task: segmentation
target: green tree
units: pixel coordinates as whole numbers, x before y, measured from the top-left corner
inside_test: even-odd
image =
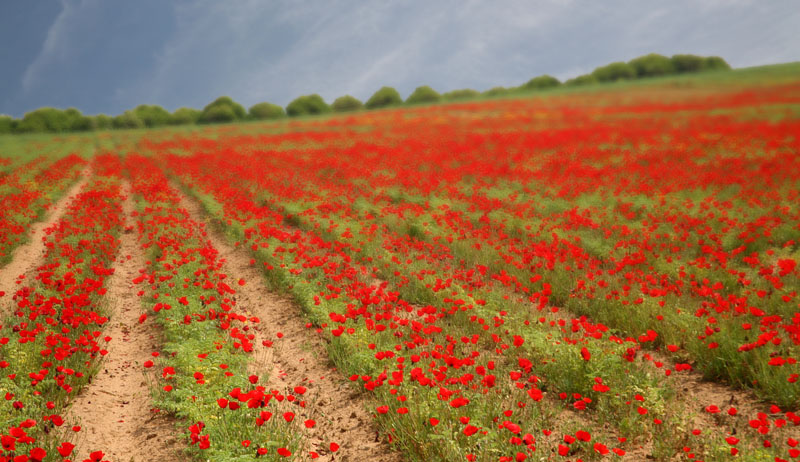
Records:
[[[384,86],[378,90],[369,98],[365,104],[366,109],[374,109],[399,105],[403,102],[397,90],[391,87]]]
[[[501,86],[497,86],[485,91],[481,95],[485,97],[495,97],[500,96],[507,95],[513,92],[515,90]]]
[[[201,113],[199,110],[185,107],[177,108],[171,115],[170,120],[170,125],[186,125],[193,124],[197,123]]]
[[[284,118],[286,114],[282,107],[268,102],[263,102],[254,105],[248,109],[249,115],[251,119],[260,120]]]
[[[246,116],[246,112],[243,106],[237,103],[227,96],[221,96],[204,107],[198,119],[198,123],[215,123],[230,122],[238,120],[243,120]]]
[[[718,56],[710,56],[705,58],[705,62],[704,66],[706,70],[712,71],[723,70],[731,70],[731,66],[722,58]]]
[[[531,90],[538,90],[557,87],[562,83],[556,78],[549,75],[540,75],[542,76],[535,77],[531,79],[520,87],[520,89],[528,91]]]
[[[92,130],[105,130],[113,128],[113,118],[105,114],[97,114],[97,115],[89,117],[90,121],[90,126]]]
[[[63,112],[67,128],[65,129],[68,131],[87,131],[91,129],[91,121],[89,117],[83,115],[80,111],[75,108],[68,108]]]
[[[360,100],[350,95],[344,95],[339,97],[332,103],[331,108],[334,112],[345,112],[356,111],[362,109],[364,105]]]
[[[418,86],[405,101],[406,104],[416,104],[433,103],[438,102],[442,100],[441,94],[436,91],[429,86]]]
[[[563,83],[567,86],[577,86],[593,84],[598,82],[596,76],[589,74],[580,75],[575,77],[567,80]]]
[[[17,131],[21,133],[42,132],[63,132],[70,131],[74,125],[78,125],[79,120],[81,116],[79,111],[73,109],[66,111],[50,107],[43,107],[27,113],[23,117],[17,127]]]
[[[669,75],[675,73],[675,68],[670,58],[656,53],[651,53],[633,59],[627,63],[634,68],[637,78]]]
[[[146,105],[142,104],[133,109],[133,113],[144,123],[146,127],[158,127],[167,125],[170,121],[171,117],[170,113],[162,107],[157,105]]]
[[[442,98],[446,101],[451,101],[477,98],[481,94],[477,90],[471,89],[460,89],[456,90],[453,90],[442,94]]]
[[[688,54],[672,55],[671,61],[677,73],[699,72],[705,69],[705,59],[700,56]]]
[[[287,105],[286,110],[287,114],[292,117],[298,116],[323,114],[331,112],[331,108],[323,99],[319,94],[312,94],[298,97]]]
[[[622,80],[632,79],[636,77],[636,71],[632,66],[624,62],[616,62],[596,68],[591,74],[600,82],[610,82]]]
[[[11,116],[5,115],[0,115],[0,134],[7,134],[12,133],[14,126],[14,120]]]
[[[145,126],[144,122],[132,111],[129,110],[113,118],[112,127],[118,129],[123,129],[144,128]]]

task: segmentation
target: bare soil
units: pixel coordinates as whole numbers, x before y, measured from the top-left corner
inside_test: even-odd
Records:
[[[711,429],[713,434],[724,434],[739,435],[751,432],[748,422],[760,413],[771,415],[771,405],[758,398],[752,390],[739,389],[725,383],[706,380],[701,372],[694,369],[679,372],[675,371],[676,363],[673,357],[665,352],[643,348],[637,353],[638,361],[648,362],[655,374],[665,374],[665,369],[673,370],[670,377],[664,376],[664,381],[674,389],[680,408],[671,410],[674,415],[689,416],[689,423],[693,427],[681,430],[686,433],[696,428],[704,432]],[[565,320],[568,326],[571,319],[579,317],[564,308],[555,313],[548,311],[537,312],[537,316],[544,316],[549,320]],[[648,441],[644,446],[630,450],[623,460],[639,460],[644,456],[649,456],[652,450],[652,441]],[[790,435],[792,430],[787,426],[781,429],[773,427],[765,439],[780,439]],[[709,413],[706,408],[717,406],[720,411],[716,413]],[[732,408],[736,410],[735,415],[727,412]],[[744,443],[738,447],[742,449]],[[771,418],[778,417],[772,414]]]
[[[115,462],[143,462],[153,460],[165,462],[186,460],[180,453],[182,446],[176,439],[176,428],[174,419],[152,408],[152,400],[149,393],[148,378],[142,363],[151,358],[150,354],[158,349],[157,333],[149,323],[139,324],[139,318],[143,311],[132,280],[139,275],[139,270],[147,267],[142,250],[138,244],[131,212],[135,209],[129,194],[123,205],[127,224],[121,236],[121,246],[114,273],[107,282],[108,315],[110,320],[103,333],[113,339],[107,344],[108,353],[103,359],[100,371],[75,399],[68,412],[66,420],[72,425],[78,424],[82,426],[75,460],[84,460],[91,451],[102,450],[105,454],[104,460]],[[127,183],[124,190],[129,191]]]
[[[12,310],[13,304],[12,299],[20,284],[23,284],[40,264],[46,251],[44,243],[45,230],[56,224],[61,218],[72,201],[86,184],[92,173],[91,168],[87,167],[81,174],[79,180],[71,186],[57,202],[51,205],[45,219],[31,224],[28,241],[14,250],[11,261],[0,269],[0,293],[6,294],[0,298],[0,316],[4,316]]]
[[[250,265],[250,257],[245,249],[229,245],[223,235],[209,226],[205,235],[219,252],[225,273],[235,280],[242,278],[246,281],[244,286],[236,286],[236,304],[239,309],[259,318],[260,322],[255,324],[257,352],[251,364],[251,372],[257,375],[268,374],[267,388],[290,392],[296,386],[304,386],[308,390],[303,396],[310,405],[295,417],[300,420],[315,419],[316,427],[306,430],[307,450],[319,453],[319,461],[401,461],[401,457],[382,440],[370,414],[366,411],[367,397],[347,383],[345,377],[333,367],[327,355],[324,339],[313,330],[306,327],[307,321],[300,308],[287,298],[276,294],[267,289],[259,268]],[[196,222],[202,223],[204,214],[199,203],[182,195],[182,205]],[[330,452],[330,442],[336,442],[341,448],[336,453]],[[262,340],[274,342],[270,348],[262,348]]]

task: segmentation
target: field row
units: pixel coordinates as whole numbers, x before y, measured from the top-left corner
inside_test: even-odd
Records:
[[[199,460],[436,460],[499,461],[548,460],[785,460],[800,459],[800,355],[798,171],[791,166],[800,151],[800,121],[782,116],[785,105],[800,102],[800,85],[705,94],[664,104],[640,98],[615,106],[576,97],[488,102],[381,112],[267,128],[274,134],[252,134],[254,127],[218,128],[186,137],[178,133],[130,134],[97,142],[104,152],[87,162],[75,157],[36,160],[3,176],[4,195],[19,198],[19,211],[41,206],[37,213],[7,213],[9,272],[0,328],[2,460],[182,460],[186,453]],[[25,239],[50,206],[43,238]]]

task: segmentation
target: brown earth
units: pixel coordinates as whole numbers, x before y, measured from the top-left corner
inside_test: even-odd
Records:
[[[273,293],[266,288],[262,274],[257,267],[250,265],[250,257],[246,249],[231,246],[219,232],[209,227],[206,231],[206,237],[219,252],[225,273],[236,280],[242,278],[246,281],[244,286],[236,286],[236,304],[239,309],[259,318],[260,322],[253,327],[256,332],[255,345],[262,350],[262,340],[273,341],[272,346],[255,354],[251,366],[252,373],[259,375],[267,374],[267,388],[290,392],[296,386],[304,386],[308,391],[302,396],[310,405],[295,417],[302,422],[310,418],[317,422],[314,428],[305,430],[306,449],[320,454],[319,461],[401,461],[401,457],[390,449],[382,440],[370,414],[365,410],[368,402],[365,394],[348,384],[345,378],[331,363],[327,355],[324,339],[313,330],[306,327],[307,321],[300,308],[286,298]],[[195,221],[202,223],[204,214],[198,202],[183,196],[181,204]],[[329,450],[331,441],[337,443],[341,448],[334,453]]]
[[[103,358],[99,372],[74,400],[65,419],[70,425],[82,425],[75,460],[84,460],[91,451],[102,450],[105,454],[104,460],[115,462],[141,462],[153,460],[166,462],[186,460],[180,453],[181,446],[176,439],[176,428],[174,419],[153,409],[148,383],[152,383],[154,379],[148,377],[142,365],[158,347],[157,334],[149,323],[139,324],[139,317],[143,312],[133,280],[141,270],[147,267],[142,250],[138,244],[131,214],[134,209],[132,198],[127,194],[123,206],[127,224],[121,236],[121,249],[116,261],[114,274],[107,282],[108,315],[110,319],[103,334],[113,338],[107,345],[108,354]],[[129,185],[125,183],[123,191],[129,192]]]
[[[691,430],[698,429],[705,435],[708,430],[717,435],[732,435],[740,437],[744,434],[752,438],[754,445],[759,439],[749,427],[749,421],[756,418],[759,413],[771,415],[770,404],[758,398],[752,390],[739,389],[725,383],[706,380],[701,371],[694,369],[679,372],[675,370],[676,362],[670,353],[643,348],[637,353],[637,361],[647,362],[655,374],[662,375],[663,379],[675,392],[675,401],[679,407],[670,410],[672,415],[686,417],[690,428],[680,429],[681,434],[688,435]],[[569,326],[571,319],[580,317],[561,307],[556,313],[549,311],[537,312],[537,316],[544,316],[549,321],[564,320]],[[652,441],[648,441],[642,446],[632,448],[622,460],[639,460],[650,455],[652,448]],[[762,438],[779,441],[792,434],[791,424],[783,428],[771,427],[769,434]],[[706,410],[711,406],[716,406],[721,410],[717,413],[711,413]],[[747,444],[743,440],[738,447],[742,450]],[[668,378],[665,373],[666,369],[673,371]],[[732,407],[737,412],[732,415],[728,413]],[[694,442],[703,438],[695,436]],[[779,416],[772,414],[771,420]],[[646,408],[648,403],[642,403]],[[591,318],[586,319],[591,322]]]
[[[92,174],[91,168],[87,167],[81,173],[79,180],[71,186],[57,202],[49,207],[45,220],[30,224],[29,241],[13,250],[11,261],[0,269],[0,293],[6,293],[0,300],[0,316],[5,317],[13,308],[13,296],[21,284],[29,278],[42,261],[45,251],[44,239],[46,235],[44,231],[57,223],[63,215],[75,196],[77,196],[88,181]]]

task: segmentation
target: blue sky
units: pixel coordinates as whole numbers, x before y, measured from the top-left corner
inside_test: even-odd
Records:
[[[139,104],[159,104],[170,110],[183,106],[200,108],[219,95],[229,95],[246,106],[265,101],[284,105],[301,94],[318,93],[328,101],[347,93],[365,100],[382,85],[395,86],[405,98],[418,85],[429,85],[440,91],[518,85],[534,76],[547,73],[563,79],[591,71],[596,66],[648,53],[722,55],[734,68],[800,60],[800,4],[795,0],[684,0],[530,1],[408,0],[404,1],[304,0],[1,0],[0,11],[0,112],[18,117],[39,106],[76,107],[85,113],[118,114]]]

